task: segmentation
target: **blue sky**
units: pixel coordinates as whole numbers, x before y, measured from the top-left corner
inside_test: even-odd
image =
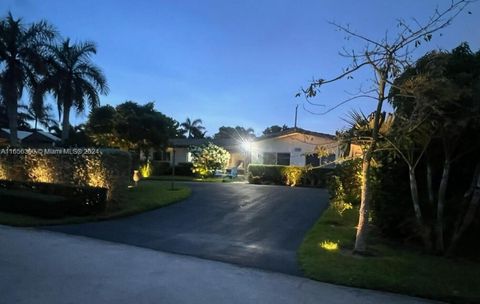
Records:
[[[74,40],[91,40],[97,43],[98,53],[94,58],[95,63],[103,69],[109,82],[110,94],[101,98],[101,103],[114,105],[129,99],[142,103],[154,101],[158,110],[182,122],[186,117],[203,119],[209,135],[213,135],[221,125],[253,127],[258,135],[265,127],[275,124],[293,126],[295,105],[299,104],[299,127],[321,132],[332,133],[346,125],[342,120],[350,109],[360,109],[368,113],[374,109],[374,103],[369,100],[351,102],[326,115],[313,115],[303,109],[304,99],[293,96],[314,77],[328,78],[336,75],[349,62],[337,53],[343,46],[351,48],[360,46],[354,41],[345,39],[328,21],[346,24],[372,38],[383,37],[386,30],[395,31],[396,19],[415,17],[422,21],[432,13],[436,6],[445,7],[451,0],[426,1],[411,0],[399,1],[369,0],[306,1],[256,0],[228,1],[224,0],[206,1],[107,1],[1,0],[0,11],[4,16],[9,11],[28,22],[45,19],[54,24],[61,34]],[[418,56],[433,48],[451,49],[466,40],[474,50],[480,49],[480,1],[468,7],[472,14],[461,14],[448,29],[441,30],[442,36],[435,36],[432,42],[417,52]],[[314,101],[331,107],[349,96],[345,91],[353,92],[361,86],[368,86],[371,75],[367,72],[358,74],[353,80],[345,80],[323,88],[321,93]],[[73,118],[75,124],[85,120],[88,113]],[[312,111],[325,110],[309,106]]]

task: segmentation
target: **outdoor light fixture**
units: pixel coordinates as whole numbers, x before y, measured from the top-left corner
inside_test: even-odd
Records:
[[[138,186],[138,182],[140,179],[140,175],[138,170],[134,170],[133,177],[133,181],[135,182],[135,186]]]
[[[251,151],[252,145],[253,144],[249,141],[242,141],[242,146],[244,150],[248,152],[249,151]]]

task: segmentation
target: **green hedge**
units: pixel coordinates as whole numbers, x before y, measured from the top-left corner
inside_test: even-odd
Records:
[[[0,180],[0,211],[25,214],[41,217],[50,218],[56,218],[71,215],[80,216],[99,213],[106,209],[107,189],[103,188],[64,185],[47,183],[33,182],[25,182]]]
[[[125,194],[132,178],[130,153],[115,149],[78,148],[74,148],[67,150],[60,148],[50,148],[47,153],[41,149],[31,149],[27,148],[21,150],[22,154],[6,153],[0,154],[0,180],[61,184],[73,186],[84,186],[108,188],[107,199],[113,201],[120,200]]]
[[[192,163],[184,162],[186,163],[178,163],[175,167],[175,175],[182,176],[194,176],[194,174],[192,170],[193,166]],[[167,172],[168,176],[172,174],[172,168],[171,166]]]
[[[317,167],[304,167],[292,166],[251,164],[248,167],[248,182],[254,184],[265,184],[286,185],[295,186],[299,185],[308,186],[325,187],[334,169],[333,168]]]
[[[156,176],[165,175],[169,173],[170,169],[170,163],[167,161],[152,161],[151,164],[153,168],[153,170],[152,175]]]

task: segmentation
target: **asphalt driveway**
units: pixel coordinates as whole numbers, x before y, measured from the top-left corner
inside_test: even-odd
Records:
[[[296,252],[305,234],[328,205],[328,193],[322,189],[241,184],[203,183],[188,183],[192,190],[192,195],[184,201],[167,207],[129,217],[99,222],[71,225],[42,227],[42,229],[84,236],[163,251],[183,254],[245,266],[297,275],[301,275],[296,258]]]

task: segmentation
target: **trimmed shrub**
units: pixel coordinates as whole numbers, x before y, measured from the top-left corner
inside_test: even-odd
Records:
[[[42,182],[52,184],[59,184],[88,187],[98,187],[108,189],[107,196],[108,200],[118,200],[123,194],[131,180],[131,158],[129,153],[115,149],[75,148],[67,150],[60,148],[50,148],[46,154],[44,150],[30,149],[22,150],[22,154],[14,154],[8,153],[0,154],[0,176],[7,180],[16,181]]]
[[[193,165],[194,164],[186,162],[184,163],[178,163],[175,167],[175,175],[180,176],[194,176],[194,175],[193,171],[192,173]],[[170,167],[167,172],[167,175],[171,175],[172,173],[172,167]]]
[[[254,180],[258,180],[260,184],[268,184],[285,185],[285,180],[283,175],[283,171],[286,166],[276,165],[263,165],[251,164],[248,166],[249,176],[249,182]]]
[[[304,180],[305,185],[315,186],[320,187],[327,187],[328,183],[332,176],[334,171],[334,168],[317,167],[308,167],[305,173]]]
[[[300,185],[307,186],[325,187],[333,171],[333,168],[315,167],[304,167],[292,166],[251,164],[248,167],[248,182],[254,184],[268,184],[285,185],[296,186]]]
[[[152,160],[151,165],[153,169],[152,175],[157,176],[169,174],[170,170],[171,167],[169,162],[167,161],[153,161]]]
[[[19,213],[48,218],[56,218],[71,215],[80,216],[99,213],[105,210],[107,198],[107,189],[102,188],[75,186],[35,182],[24,182],[0,180],[0,198],[1,196],[0,210],[8,212]]]

